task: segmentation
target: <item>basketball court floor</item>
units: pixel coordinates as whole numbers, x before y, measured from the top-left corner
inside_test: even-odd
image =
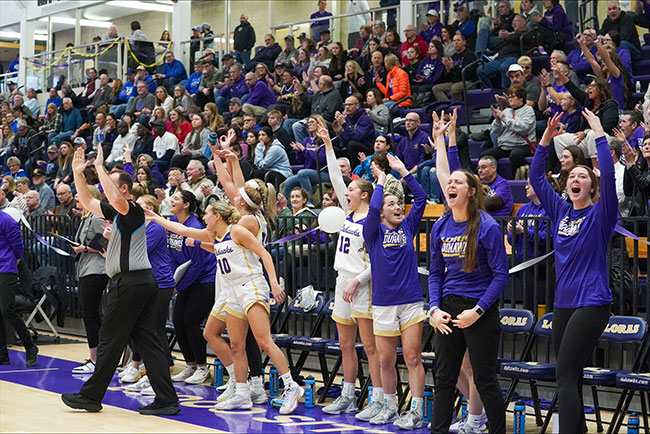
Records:
[[[253,410],[224,412],[213,410],[217,394],[214,387],[207,385],[187,385],[183,383],[174,383],[180,400],[181,412],[178,416],[142,416],[137,411],[138,407],[150,403],[153,399],[122,390],[116,374],[103,401],[103,410],[97,414],[68,408],[60,400],[61,393],[78,391],[88,375],[72,375],[71,369],[87,358],[87,346],[84,342],[40,346],[39,361],[35,367],[25,368],[25,357],[21,347],[10,347],[11,365],[0,366],[0,432],[65,432],[70,433],[93,432],[174,432],[250,433],[386,433],[401,432],[391,425],[375,426],[355,420],[354,415],[331,416],[322,412],[323,404],[307,409],[302,402],[294,414],[284,416],[268,405],[254,406]],[[537,431],[532,416],[527,416],[527,427],[533,432]],[[176,363],[172,373],[178,372],[185,366],[182,361]],[[512,413],[507,413],[508,427],[512,429]],[[425,426],[420,429],[408,432],[421,433],[428,432]],[[590,432],[596,432],[595,425],[589,424]]]

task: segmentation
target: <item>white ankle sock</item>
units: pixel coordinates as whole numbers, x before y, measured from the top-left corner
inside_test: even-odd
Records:
[[[285,389],[286,388],[291,387],[294,382],[291,375],[290,371],[286,373],[280,376],[280,377],[283,381]]]
[[[371,402],[377,401],[379,402],[383,402],[384,398],[384,396],[383,387],[379,387],[375,388],[373,387]]]
[[[243,396],[247,396],[251,394],[250,393],[249,385],[246,381],[245,383],[236,383],[236,393]]]
[[[350,383],[344,382],[343,386],[342,395],[348,397],[354,397],[355,395],[355,385],[354,383]]]
[[[471,426],[475,428],[479,428],[480,426],[480,422],[482,418],[482,415],[476,415],[468,414],[468,416],[467,423]]]
[[[387,407],[396,407],[396,396],[393,392],[393,394],[384,394],[384,406]]]
[[[234,368],[234,364],[230,364],[230,365],[225,367],[226,370],[230,379],[234,380],[235,376]]]
[[[256,377],[251,377],[251,384],[253,389],[262,389],[264,388],[263,381],[263,376],[254,376]]]
[[[416,413],[421,415],[422,413],[422,409],[423,399],[422,397],[416,398],[418,397],[412,397],[411,404],[411,410],[417,411],[416,412]]]

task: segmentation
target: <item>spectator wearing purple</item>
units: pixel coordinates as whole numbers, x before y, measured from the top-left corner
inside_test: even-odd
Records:
[[[573,24],[571,20],[567,15],[558,0],[545,0],[544,3],[546,10],[543,17],[538,16],[533,18],[533,21],[537,23],[542,28],[551,32],[559,32],[559,33],[564,41],[572,41],[573,37]]]
[[[630,52],[626,49],[621,47],[621,37],[619,32],[615,30],[612,30],[606,34],[598,37],[603,45],[613,45],[616,49],[617,54],[620,56],[624,67],[629,71],[632,71],[632,62]]]
[[[415,77],[411,87],[412,94],[425,93],[431,95],[432,88],[441,78],[445,70],[445,66],[442,61],[444,54],[444,50],[442,44],[439,40],[431,40],[428,47],[427,56],[419,64],[415,72]]]
[[[316,42],[320,41],[320,32],[323,30],[329,29],[330,24],[330,20],[319,20],[311,23],[311,38]],[[332,16],[332,13],[326,11],[327,4],[327,0],[318,0],[318,11],[310,15],[310,19],[315,19],[325,17]]]
[[[419,36],[423,38],[428,45],[435,36],[441,37],[442,30],[443,26],[440,20],[439,12],[435,9],[431,9],[426,12],[427,23],[421,23]]]
[[[636,25],[641,27],[650,29],[650,0],[635,0],[634,10],[636,14],[634,21]]]
[[[640,125],[643,121],[643,116],[640,111],[632,110],[624,112],[620,118],[619,129],[614,131],[615,137],[621,141],[622,143],[626,141],[632,148],[642,149],[644,138],[644,128]]]
[[[218,91],[219,95],[216,99],[216,104],[220,113],[224,113],[228,112],[228,101],[233,98],[237,98],[245,102],[250,90],[242,73],[241,66],[242,65],[237,64],[230,66],[230,77],[225,79],[223,87]]]
[[[567,61],[577,74],[581,81],[584,80],[585,76],[592,73],[592,69],[591,66],[585,57],[582,49],[579,47],[570,52],[567,57]],[[582,40],[594,57],[596,57],[597,49],[595,44],[596,36],[596,31],[592,29],[585,29],[582,33],[577,35],[578,41]]]
[[[307,128],[309,135],[302,143],[292,142],[291,144],[296,162],[305,166],[295,175],[291,176],[285,181],[284,188],[284,193],[285,197],[290,197],[291,192],[296,186],[300,186],[309,193],[310,197],[313,193],[312,185],[329,181],[329,175],[327,171],[320,172],[320,177],[318,169],[325,167],[326,163],[325,147],[320,139],[316,137],[316,133],[321,125],[326,125],[324,119],[319,115],[312,115],[307,118]]]
[[[376,135],[373,122],[370,117],[361,106],[361,102],[354,96],[348,96],[344,102],[344,113],[337,111],[332,126],[334,133],[342,139],[343,143],[343,148],[347,148],[350,159],[353,167],[359,163],[358,157],[359,151],[369,155],[373,149],[374,140]]]
[[[423,131],[419,129],[420,123],[420,117],[416,112],[411,112],[406,115],[406,136],[401,137],[396,146],[396,157],[403,162],[410,173],[417,174],[418,165],[424,161],[424,149],[423,144],[428,144],[429,135]]]
[[[277,102],[275,97],[265,80],[257,80],[255,73],[251,72],[246,74],[245,79],[246,85],[251,89],[247,101],[243,106],[243,113],[258,117],[263,116],[266,112],[267,108]]]
[[[493,156],[487,155],[479,159],[478,168],[478,173],[482,183],[490,188],[489,192],[484,202],[485,209],[492,217],[505,216],[511,216],[513,208],[513,200],[511,187],[506,180],[497,174],[497,161]]]

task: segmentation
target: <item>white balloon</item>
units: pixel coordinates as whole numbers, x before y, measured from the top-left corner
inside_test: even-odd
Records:
[[[342,229],[345,219],[345,212],[340,208],[335,206],[331,206],[322,210],[319,215],[318,218],[319,225],[321,230],[328,233],[334,233],[338,232]]]
[[[10,215],[18,224],[22,218],[22,214],[20,210],[16,208],[10,207],[6,207],[3,211]]]

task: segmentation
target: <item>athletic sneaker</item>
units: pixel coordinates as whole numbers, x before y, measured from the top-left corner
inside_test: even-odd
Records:
[[[183,382],[187,379],[191,377],[197,369],[197,367],[188,365],[181,372],[171,377],[172,382]]]
[[[260,405],[267,404],[268,400],[268,397],[266,393],[265,389],[254,389],[252,387],[250,393],[252,402],[256,405]]]
[[[342,395],[340,395],[333,403],[323,408],[322,411],[327,414],[336,415],[344,413],[354,413],[358,411],[355,401],[355,398]]]
[[[223,402],[229,399],[234,393],[235,395],[236,387],[236,382],[234,379],[229,381],[226,384],[226,389],[219,395],[217,399],[217,403]]]
[[[384,406],[383,402],[377,401],[371,401],[371,403],[364,408],[361,412],[355,415],[355,419],[362,421],[367,422],[371,419],[376,416],[380,413]]]
[[[382,410],[374,417],[369,420],[369,423],[375,425],[382,425],[390,423],[394,419],[398,416],[397,411],[397,406],[396,404],[392,406],[383,406]]]
[[[190,384],[201,384],[206,381],[206,380],[210,375],[210,369],[206,366],[201,367],[197,367],[193,374],[188,378],[185,379],[185,383]]]
[[[449,431],[451,433],[461,433],[463,428],[467,422],[468,414],[467,415],[450,426]],[[484,431],[487,430],[487,416],[482,413],[480,423],[480,431]]]
[[[147,387],[143,388],[140,392],[142,396],[150,396],[155,397],[156,395],[151,385],[150,385]]]
[[[126,391],[135,392],[140,392],[145,388],[150,386],[150,383],[147,375],[143,375],[142,378],[135,383],[124,387],[125,392]]]
[[[230,380],[226,382],[225,382],[220,386],[216,387],[216,391],[222,393],[228,388],[228,384]],[[233,380],[234,382],[234,379]]]
[[[134,383],[138,381],[142,376],[146,374],[145,370],[138,369],[130,365],[127,369],[129,371],[119,380],[123,383]]]
[[[236,393],[230,397],[226,400],[222,402],[218,402],[215,407],[218,410],[232,410],[247,409],[251,409],[253,405],[251,398],[249,394],[245,396],[239,393]]]
[[[422,425],[422,418],[420,414],[415,410],[410,410],[402,413],[399,417],[393,424],[398,428],[404,430],[412,430],[420,428]]]
[[[131,372],[134,371],[140,371],[136,368],[135,368],[129,363],[127,366],[120,371],[118,373],[118,377],[120,380],[125,376]]]
[[[482,434],[483,431],[480,429],[470,425],[470,424],[467,423],[460,429],[459,434]]]
[[[304,389],[294,382],[287,387],[285,386],[284,392],[282,397],[283,401],[282,405],[280,409],[280,414],[289,414],[293,412],[297,407],[300,400],[303,396],[305,392]]]
[[[72,373],[75,374],[90,374],[94,373],[95,369],[95,363],[94,363],[90,360],[86,360],[84,363],[72,369]]]

